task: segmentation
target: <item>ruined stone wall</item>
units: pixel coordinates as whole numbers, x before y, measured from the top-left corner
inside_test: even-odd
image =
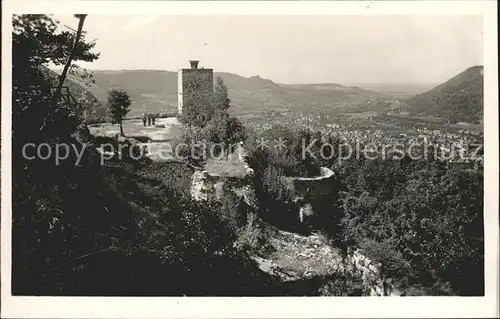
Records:
[[[291,177],[285,176],[281,178],[281,181],[290,192],[291,192],[292,200],[293,201],[299,204],[299,208],[297,212],[299,216],[299,220],[303,222],[305,217],[309,217],[315,215],[315,209],[313,203],[315,199],[330,195],[337,191],[337,177],[333,171],[325,167],[321,167],[319,176],[310,178],[302,177]]]
[[[204,170],[199,170],[194,172],[192,179],[191,196],[197,200],[220,200],[230,192],[243,199],[245,203],[254,208],[258,208],[258,201],[255,195],[252,182],[252,171],[249,170],[247,175],[243,177],[227,176],[222,176],[211,174]],[[400,294],[393,288],[389,281],[383,277],[380,271],[381,265],[374,262],[364,255],[360,249],[349,249],[347,255],[340,264],[338,271],[348,274],[361,279],[364,287],[370,296],[396,296]],[[302,197],[308,192],[312,193],[312,197],[322,196],[331,194],[336,191],[336,178],[333,171],[323,168],[321,176],[314,178],[296,178],[288,177],[281,180],[287,183],[297,197]],[[301,211],[314,209],[306,201],[301,208]]]
[[[196,200],[206,200],[210,199],[214,196],[215,192],[215,183],[212,183],[210,179],[211,176],[205,171],[197,170],[192,174],[190,193],[192,197]]]
[[[291,191],[294,197],[304,198],[308,196],[312,198],[320,196],[329,195],[333,193],[335,189],[335,185],[336,179],[335,173],[331,170],[325,167],[320,167],[321,172],[319,176],[310,178],[300,177],[289,177],[285,176],[281,178],[282,183]]]
[[[232,175],[222,175],[204,170],[195,171],[192,177],[191,190],[191,196],[197,200],[221,200],[229,190],[237,196],[244,199],[245,203],[252,207],[257,208],[257,201],[253,185],[252,178],[254,175],[254,171],[246,162],[246,152],[241,144],[236,150],[236,155],[238,156],[239,164],[243,167],[244,173],[241,175],[230,176]]]
[[[192,177],[191,190],[190,189],[191,195],[195,200],[221,200],[229,191],[233,193],[238,197],[242,198],[251,207],[257,208],[257,201],[250,176],[240,177],[224,176],[214,175],[204,171],[195,171]]]

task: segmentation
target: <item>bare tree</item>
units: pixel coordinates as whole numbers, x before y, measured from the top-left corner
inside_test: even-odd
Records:
[[[73,47],[68,58],[61,74],[59,78],[59,83],[54,95],[54,104],[57,104],[61,95],[62,88],[65,81],[74,56],[78,46],[83,30],[83,26],[85,19],[87,15],[85,14],[75,14],[74,17],[79,19],[78,29],[77,30]]]

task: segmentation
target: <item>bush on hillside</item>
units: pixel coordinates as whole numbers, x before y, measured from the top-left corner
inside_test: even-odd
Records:
[[[314,203],[313,208],[327,212],[315,227],[326,231],[338,245],[364,247],[371,257],[383,263],[386,270],[400,284],[412,287],[418,283],[433,293],[470,295],[482,295],[484,291],[484,251],[482,207],[483,190],[483,170],[464,170],[459,167],[444,163],[432,158],[427,160],[413,160],[408,157],[398,160],[387,159],[369,160],[362,157],[348,159],[334,165],[341,182],[338,193]],[[305,132],[294,133],[279,126],[268,137],[282,137],[288,141],[288,147],[279,153],[274,149],[260,148],[258,144],[250,143],[248,161],[255,172],[254,183],[256,194],[262,204],[258,216],[274,225],[287,229],[297,229],[294,219],[299,207],[288,202],[289,196],[285,187],[279,182],[281,176],[295,174],[307,176],[306,164],[297,157],[297,140],[311,138],[320,139],[319,135]],[[316,160],[311,156],[312,167],[327,166],[332,162]],[[310,148],[313,155],[317,150],[316,145]],[[328,141],[328,137],[320,137]]]
[[[368,240],[382,248],[384,242],[390,241],[391,245],[386,247],[385,253],[379,249],[379,259],[384,260],[387,265],[399,260],[395,265],[406,264],[410,267],[393,266],[400,272],[395,273],[396,278],[411,285],[419,283],[427,288],[437,282],[449,282],[455,294],[466,295],[480,295],[484,293],[483,274],[484,253],[482,207],[482,183],[483,175],[481,171],[464,171],[453,166],[447,167],[437,162],[412,161],[403,166],[396,161],[377,162],[367,161],[349,174],[357,174],[344,181],[348,183],[349,190],[344,199],[344,208],[345,214],[342,221],[344,241],[354,245],[361,245]]]
[[[221,209],[218,203],[196,203],[187,194],[167,188],[161,180],[151,179],[155,173],[148,170],[148,163],[131,159],[110,158],[101,165],[95,146],[104,143],[111,143],[115,150],[126,142],[131,150],[136,150],[134,143],[124,140],[97,138],[92,140],[80,159],[73,153],[58,166],[53,160],[25,159],[21,152],[25,143],[47,143],[53,152],[60,142],[80,151],[85,147],[74,136],[75,130],[83,123],[80,111],[65,103],[52,103],[51,84],[40,70],[48,61],[59,66],[66,61],[75,36],[70,32],[58,32],[57,23],[46,15],[14,16],[13,49],[13,67],[12,202],[12,294],[17,295],[113,295],[117,296],[186,295],[262,295],[274,290],[272,278],[263,273],[243,252],[236,253],[231,246],[234,235],[219,213]],[[95,44],[82,41],[73,59],[90,62],[99,56],[89,52]],[[52,48],[55,44],[60,50],[50,51],[48,57],[46,48]]]

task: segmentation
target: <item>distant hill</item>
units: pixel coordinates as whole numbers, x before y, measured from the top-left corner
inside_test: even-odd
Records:
[[[432,83],[385,83],[349,83],[343,85],[350,86],[357,86],[362,88],[379,92],[387,94],[395,98],[409,98],[427,91],[433,88],[437,85],[436,83],[430,84]]]
[[[75,99],[77,99],[83,94],[85,94],[86,99],[90,103],[84,103],[82,107],[90,113],[95,107],[95,117],[102,117],[107,116],[107,112],[103,103],[90,92],[86,91],[84,87],[78,79],[72,78],[68,76],[65,81],[63,85],[68,87],[69,90]],[[57,86],[59,80],[58,79],[59,75],[54,71],[46,67],[43,67],[42,70],[45,76],[49,77],[52,81],[54,87]]]
[[[214,76],[217,77],[221,77],[228,88],[235,89],[253,89],[257,90],[266,89],[278,89],[280,86],[272,81],[267,79],[262,78],[258,75],[247,78],[236,74],[224,72],[216,72]]]
[[[422,116],[428,116],[440,118],[450,123],[464,122],[471,123],[479,123],[483,118],[483,66],[474,66],[469,68],[447,81],[426,92],[417,95],[405,101],[408,105],[403,109],[411,115]]]
[[[245,115],[260,114],[271,110],[281,112],[299,108],[308,111],[323,109],[333,109],[363,103],[371,99],[384,98],[389,98],[387,95],[355,87],[349,87],[336,84],[306,84],[288,85],[278,84],[270,80],[258,76],[246,77],[231,73],[217,72],[213,75],[221,77],[228,88],[232,104],[231,112],[236,115]],[[115,88],[122,88],[130,93],[132,101],[132,110],[128,115],[137,116],[145,112],[175,112],[177,108],[177,72],[158,70],[93,70],[95,83],[90,90],[101,102],[105,101],[108,90]]]

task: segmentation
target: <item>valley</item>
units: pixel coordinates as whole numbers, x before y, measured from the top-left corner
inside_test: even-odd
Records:
[[[351,119],[353,123],[383,129],[392,123],[398,122],[400,131],[404,131],[415,126],[433,128],[439,127],[447,131],[457,131],[464,128],[481,132],[482,104],[478,104],[477,99],[482,99],[482,81],[475,75],[482,70],[479,66],[467,70],[448,82],[441,85],[423,84],[355,84],[343,85],[330,83],[314,84],[279,84],[256,76],[247,78],[231,73],[215,73],[215,77],[220,76],[227,86],[232,105],[231,114],[240,118],[246,123],[258,125],[262,122],[276,122],[283,121],[283,117],[290,121],[303,121],[307,119],[321,119],[316,124],[333,124],[337,121],[345,122]],[[129,91],[133,102],[128,117],[140,117],[144,113],[175,113],[177,106],[176,72],[153,70],[118,70],[114,71],[92,70],[94,84],[90,86],[89,91],[99,102],[97,109],[97,116],[105,116],[105,102],[107,91],[115,86]],[[448,102],[448,99],[463,99],[460,106],[470,100],[468,111],[453,111],[457,102]],[[82,81],[76,76],[70,77],[69,81],[82,85]],[[442,103],[441,110],[436,103]],[[437,95],[442,93],[442,99]],[[420,105],[418,110],[415,105]]]
[[[157,51],[137,51],[122,70],[105,69],[85,70],[74,63],[96,61],[97,66],[112,66],[108,59],[128,52],[114,48],[102,59],[93,49],[101,40],[88,42],[82,30],[87,14],[73,15],[80,25],[76,34],[57,29],[58,21],[46,15],[17,15],[13,17],[12,162],[12,294],[18,296],[240,296],[485,296],[484,177],[483,138],[483,66],[472,66],[440,84],[385,84],[385,64],[376,71],[381,84],[304,83],[286,84],[258,76],[245,76],[201,67],[187,56],[182,64],[167,64],[181,69],[179,73],[163,70],[167,58],[158,63],[148,70],[144,59]],[[276,75],[294,65],[301,78],[332,79],[332,75],[358,68],[357,78],[363,78],[371,58],[393,63],[391,54],[376,55],[387,47],[376,42],[380,50],[364,50],[356,46],[332,46],[330,53],[324,45],[296,46],[297,40],[290,43],[298,52],[306,48],[299,60],[282,60],[285,45],[276,56],[268,55],[267,46],[286,39],[271,37],[261,47],[262,56],[243,55],[240,62],[257,73],[267,60]],[[254,46],[234,45],[235,38],[225,48],[246,52]],[[329,69],[329,59],[319,59],[322,52],[341,64]],[[141,38],[157,33],[142,29]],[[358,44],[367,45],[367,36],[361,36]],[[132,46],[130,50],[145,50],[146,46]],[[345,64],[353,54],[364,54]],[[27,145],[38,152],[27,155]],[[313,38],[306,31],[304,41]],[[403,72],[393,66],[391,73]],[[38,151],[46,148],[48,157]],[[307,71],[317,73],[306,78]],[[444,68],[435,73],[447,74]]]

